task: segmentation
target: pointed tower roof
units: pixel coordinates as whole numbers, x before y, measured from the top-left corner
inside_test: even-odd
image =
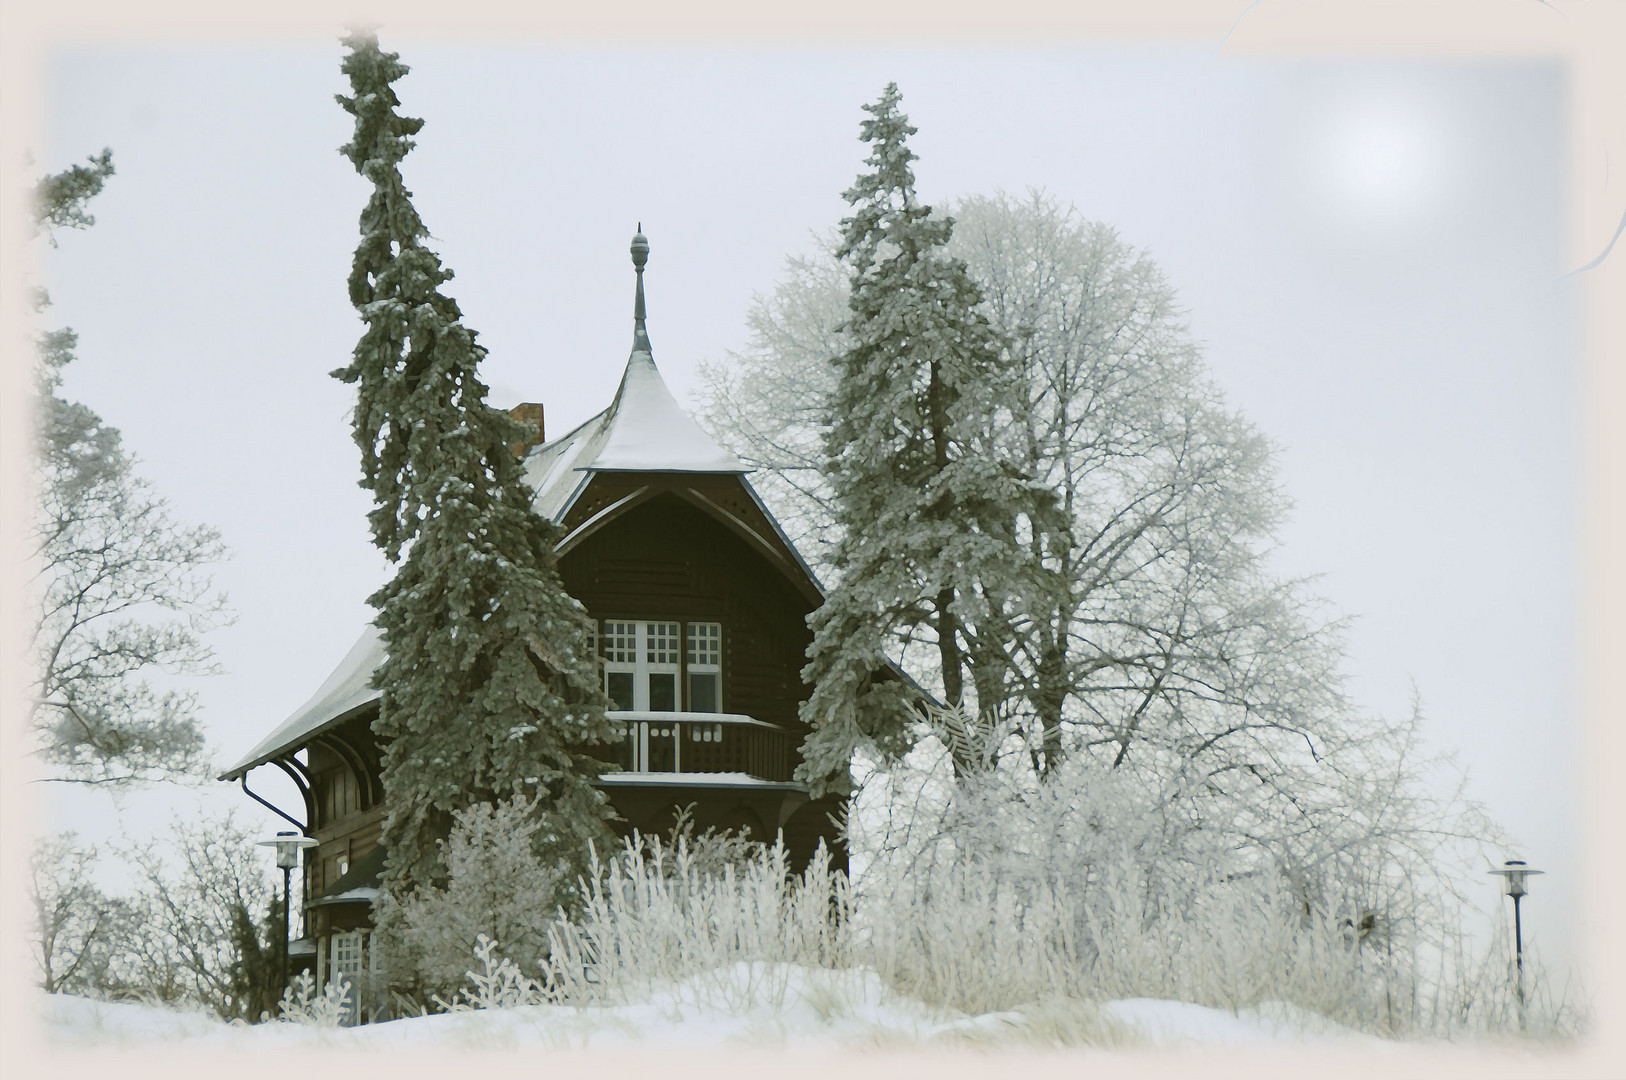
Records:
[[[753,471],[716,443],[680,406],[655,367],[647,331],[642,275],[650,247],[641,230],[632,238],[631,253],[636,273],[633,345],[621,382],[610,407],[565,434],[528,452],[525,459],[526,478],[536,493],[535,510],[550,519],[558,522],[595,472],[667,472],[741,474]]]
[[[680,407],[655,366],[645,324],[645,306],[642,275],[649,248],[640,227],[630,246],[636,274],[633,346],[619,389],[605,416],[602,442],[593,458],[575,467],[580,471],[623,471],[741,473],[749,470],[733,455],[721,447]]]

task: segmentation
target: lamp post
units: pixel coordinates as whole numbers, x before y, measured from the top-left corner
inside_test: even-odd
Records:
[[[1507,860],[1501,868],[1491,869],[1488,873],[1504,877],[1504,893],[1513,899],[1515,927],[1516,991],[1521,1030],[1524,1026],[1525,1002],[1522,957],[1522,928],[1520,916],[1520,899],[1526,895],[1525,883],[1528,876],[1545,873],[1541,870],[1531,869],[1523,860]]]
[[[281,986],[286,987],[290,978],[289,949],[290,921],[289,911],[290,899],[290,874],[297,864],[300,850],[318,845],[318,840],[302,836],[290,830],[278,832],[275,837],[257,842],[259,846],[269,846],[275,849],[277,866],[283,873],[283,897],[281,947]]]

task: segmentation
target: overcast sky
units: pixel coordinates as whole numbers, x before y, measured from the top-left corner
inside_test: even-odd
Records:
[[[1550,876],[1536,883],[1526,928],[1558,950],[1574,916],[1577,347],[1563,252],[1563,75],[1557,64],[1234,60],[1191,47],[822,49],[815,47],[452,45],[390,34],[382,37],[414,70],[396,86],[406,112],[428,121],[402,171],[454,281],[448,287],[490,353],[483,369],[497,405],[543,401],[550,433],[559,434],[609,403],[629,350],[632,281],[626,243],[640,220],[650,239],[649,324],[657,364],[683,400],[698,362],[742,346],[751,293],[770,289],[784,258],[843,216],[841,194],[861,167],[860,107],[895,79],[914,125],[919,189],[926,200],[1040,186],[1150,250],[1178,290],[1219,385],[1279,447],[1280,478],[1298,505],[1277,557],[1284,574],[1322,574],[1316,589],[1355,621],[1349,633],[1351,690],[1363,707],[1401,718],[1416,684],[1434,745],[1459,752],[1479,796]],[[312,694],[371,617],[363,599],[386,574],[368,539],[347,415],[354,391],[329,378],[360,334],[343,286],[367,189],[337,149],[349,135],[337,41],[246,46],[98,47],[58,53],[48,66],[40,170],[54,171],[110,146],[118,172],[94,204],[95,228],[62,235],[46,261],[53,325],[72,325],[81,343],[64,388],[117,426],[179,518],[218,526],[235,553],[219,573],[239,618],[212,638],[224,674],[196,685],[222,765],[234,760]],[[96,831],[94,803],[78,798],[53,802],[53,822]],[[223,784],[217,800],[276,823]]]

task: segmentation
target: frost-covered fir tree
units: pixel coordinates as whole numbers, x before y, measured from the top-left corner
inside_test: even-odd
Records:
[[[815,636],[804,677],[815,688],[801,715],[813,727],[798,776],[817,785],[843,775],[854,748],[866,744],[892,756],[908,746],[909,718],[905,686],[881,673],[888,657],[924,629],[930,636],[945,701],[965,705],[981,725],[992,724],[1006,695],[1009,597],[1024,568],[1015,537],[1016,510],[1030,489],[1001,457],[993,441],[997,410],[1011,392],[1011,371],[1003,344],[977,307],[983,299],[962,262],[944,253],[954,224],[917,199],[906,138],[915,132],[899,109],[899,89],[890,83],[860,128],[870,167],[844,195],[855,211],[846,220],[838,255],[850,273],[848,348],[834,361],[838,379],[824,418],[825,465],[841,535],[832,558],[841,579],[811,620]]]
[[[376,500],[370,519],[376,544],[399,566],[395,578],[371,597],[388,656],[374,677],[382,695],[375,730],[384,749],[382,777],[389,812],[381,839],[387,853],[384,888],[396,900],[444,876],[436,841],[446,836],[455,810],[530,794],[542,823],[535,833],[538,856],[577,865],[591,840],[605,839],[609,808],[590,783],[601,767],[579,748],[616,736],[597,677],[587,615],[560,583],[554,553],[556,527],[536,514],[513,449],[528,427],[489,405],[476,369],[485,352],[462,322],[458,305],[438,288],[453,275],[423,243],[427,235],[398,169],[423,121],[400,115],[392,84],[408,70],[368,36],[352,36],[343,66],[353,95],[337,99],[355,118],[354,138],[342,150],[375,188],[363,214],[349,293],[367,326],[349,366],[333,373],[359,389],[353,421],[365,479]]]

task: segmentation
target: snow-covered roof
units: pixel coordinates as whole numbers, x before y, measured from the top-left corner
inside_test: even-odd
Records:
[[[718,444],[679,406],[647,350],[635,348],[630,356],[619,387],[610,407],[556,439],[531,449],[524,459],[524,476],[535,492],[534,509],[542,516],[558,523],[595,472],[679,472],[741,475],[751,470]]]
[[[742,473],[748,470],[736,457],[721,447],[680,407],[660,375],[649,352],[635,347],[629,358],[618,392],[603,421],[604,438],[595,455],[577,469],[595,471],[640,471],[702,473]]]
[[[532,505],[538,514],[556,523],[561,520],[576,496],[587,482],[588,475],[581,470],[585,462],[591,461],[605,440],[608,409],[591,418],[561,437],[531,449],[524,458],[524,476],[536,495]]]
[[[365,902],[370,904],[378,897],[380,890],[376,887],[360,887],[340,893],[324,895],[310,901],[306,907],[318,907],[339,904]]]
[[[633,259],[636,271],[633,345],[617,392],[608,408],[555,440],[532,449],[525,458],[525,476],[536,494],[534,506],[538,513],[558,523],[595,472],[655,472],[743,474],[750,470],[702,429],[677,402],[655,365],[646,329],[642,274],[649,247],[640,231],[633,241]]]
[[[286,720],[222,775],[222,779],[234,779],[239,775],[278,756],[285,751],[302,745],[321,731],[361,705],[377,700],[379,692],[370,686],[372,673],[383,661],[385,653],[381,634],[376,626],[369,624],[357,642],[312,697]]]

